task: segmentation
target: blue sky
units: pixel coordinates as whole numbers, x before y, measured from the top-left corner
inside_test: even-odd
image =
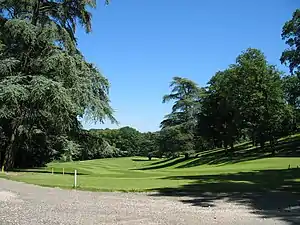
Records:
[[[225,69],[228,65],[234,63],[235,59],[241,52],[249,47],[262,49],[270,63],[279,65],[280,69],[286,70],[281,66],[279,60],[281,53],[286,47],[280,36],[283,24],[291,18],[292,14],[300,5],[298,0],[184,0],[113,0],[109,6],[104,6],[102,0],[98,0],[98,9],[93,12],[93,32],[87,35],[82,30],[78,30],[79,47],[88,61],[93,62],[109,80],[111,84],[110,94],[111,104],[115,111],[115,116],[122,126],[131,126],[141,131],[154,131],[159,129],[159,124],[165,114],[170,112],[171,104],[162,105],[162,96],[170,91],[169,84],[173,76],[178,76],[186,77],[196,82],[203,87],[216,71]],[[96,128],[117,128],[109,123],[102,124],[84,123],[85,129]]]

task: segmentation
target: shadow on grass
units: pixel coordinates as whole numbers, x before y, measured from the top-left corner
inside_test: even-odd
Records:
[[[147,170],[160,169],[172,166],[182,162],[186,160],[185,158],[178,158],[176,159],[171,159],[163,160],[167,163],[163,163],[161,160],[161,163],[154,166],[147,167],[138,169],[139,170]]]
[[[228,150],[228,153],[224,150],[211,151],[203,152],[200,157],[185,164],[179,166],[176,168],[187,168],[206,164],[210,165],[217,164],[231,164],[246,161],[258,159],[275,156],[278,157],[295,157],[300,156],[300,140],[297,136],[287,140],[279,141],[275,148],[275,153],[273,156],[271,147],[269,146],[264,147],[266,148],[262,148],[254,146],[249,142],[239,145],[235,147],[234,151]]]
[[[163,160],[157,162],[151,163],[151,167],[152,166],[165,163],[169,161],[173,160],[173,158],[167,158]]]
[[[163,160],[151,159],[153,160],[145,159],[132,159],[132,161],[138,162],[140,162],[138,161],[143,162],[147,161],[150,162],[148,161],[153,162],[149,165],[151,166],[165,163],[169,161],[174,160],[174,158],[167,158]]]
[[[136,162],[140,162],[141,160],[141,162],[150,161],[149,159],[132,159],[132,161]]]
[[[28,173],[35,173],[48,174],[52,174],[52,171],[50,171],[42,169],[14,169],[12,170],[11,171],[11,172],[15,172]],[[62,169],[58,171],[55,171],[54,169],[53,174],[63,174],[63,170]],[[67,175],[74,175],[74,170],[73,172],[67,171],[65,171],[64,174]],[[87,175],[89,174],[77,172],[77,175]]]
[[[276,147],[275,145],[276,152],[276,156],[285,157],[295,157],[300,156],[300,141],[299,137],[293,137],[295,138],[291,138],[285,141],[281,141]]]
[[[177,188],[167,188],[155,189],[156,193],[155,196],[180,196],[185,197],[180,200],[184,203],[191,204],[195,206],[204,207],[214,207],[217,200],[223,200],[249,206],[252,210],[253,213],[258,214],[262,217],[267,218],[277,218],[294,225],[299,224],[300,220],[300,169],[288,169],[284,170],[268,170],[253,172],[246,172],[234,174],[211,175],[195,176],[180,176],[161,178],[165,179],[177,180],[181,179],[193,181],[191,183]]]

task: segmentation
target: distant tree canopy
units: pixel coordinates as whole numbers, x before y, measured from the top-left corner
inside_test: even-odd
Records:
[[[142,133],[133,128],[129,127],[123,127],[119,129],[94,129],[87,131],[81,131],[81,134],[76,137],[77,142],[81,144],[81,151],[77,151],[77,155],[73,155],[72,159],[75,160],[77,159],[84,160],[102,158],[120,157],[131,156],[142,156],[147,157],[149,153],[154,156],[158,156],[159,148],[158,132],[152,132]]]

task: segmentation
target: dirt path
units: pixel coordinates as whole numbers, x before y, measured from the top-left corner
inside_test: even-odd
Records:
[[[216,207],[201,207],[183,203],[178,198],[158,197],[151,197],[146,194],[116,193],[104,193],[86,192],[71,190],[63,190],[56,188],[47,188],[0,179],[0,225],[74,225],[78,224],[83,225],[99,225],[104,224],[121,225],[135,225],[139,224],[144,225],[171,224],[169,225],[204,224],[210,225],[217,224],[223,225],[244,224],[259,225],[290,224],[273,218],[264,218],[256,214],[252,213],[250,209],[245,206],[227,202],[223,200],[216,202]]]

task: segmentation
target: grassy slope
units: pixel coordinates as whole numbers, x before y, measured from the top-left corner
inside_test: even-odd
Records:
[[[258,149],[252,147],[247,143],[236,147],[236,152],[230,156],[226,155],[223,150],[210,151],[203,153],[200,157],[187,160],[182,158],[174,159],[156,159],[149,161],[145,158],[128,158],[104,159],[67,163],[51,163],[45,168],[17,172],[0,175],[2,177],[14,180],[41,185],[67,188],[71,188],[73,184],[73,173],[76,168],[79,174],[78,179],[79,188],[86,190],[117,191],[150,191],[154,190],[165,191],[179,191],[187,189],[208,191],[215,191],[256,190],[271,188],[281,188],[289,185],[293,182],[300,183],[300,173],[298,169],[288,170],[289,165],[293,168],[300,167],[300,158],[294,156],[298,156],[298,149],[300,136],[295,136],[288,139],[282,140],[278,146],[278,152],[276,157],[272,157]],[[65,175],[61,175],[63,168],[65,169]],[[50,174],[53,167],[55,174]]]

